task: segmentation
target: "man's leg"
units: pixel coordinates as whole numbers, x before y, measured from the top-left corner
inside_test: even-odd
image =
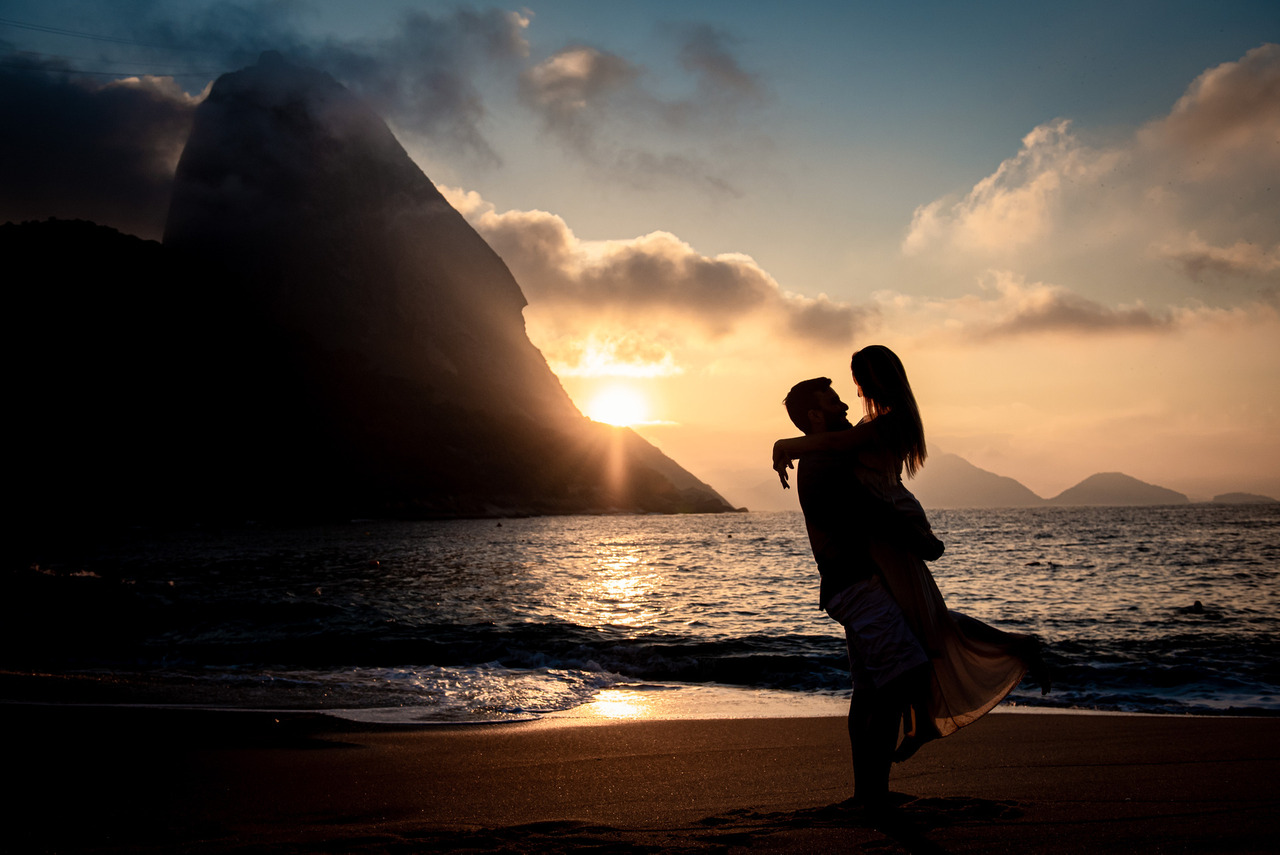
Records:
[[[851,703],[849,725],[854,775],[854,799],[859,802],[873,804],[884,801],[889,791],[889,777],[901,714],[901,707],[891,699],[893,692],[885,688],[856,690]]]
[[[877,688],[866,686],[855,689],[851,705],[848,725],[853,758],[856,801],[868,803],[882,802],[889,792],[888,784],[904,708],[908,706],[919,680],[928,678],[928,666],[921,665]]]
[[[869,803],[883,800],[887,796],[889,776],[902,715],[912,697],[912,690],[929,671],[928,659],[920,645],[907,627],[900,610],[876,576],[850,586],[828,604],[828,613],[844,625],[854,686],[848,723],[854,769],[855,799]]]

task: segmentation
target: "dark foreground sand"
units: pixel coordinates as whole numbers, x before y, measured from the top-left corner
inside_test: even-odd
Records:
[[[17,791],[4,799],[3,852],[237,852],[597,851],[958,853],[963,852],[1275,852],[1280,845],[1280,719],[996,714],[925,750],[895,772],[892,787],[904,795],[900,809],[875,817],[841,804],[852,792],[844,720],[835,718],[617,722],[593,725],[531,724],[458,728],[380,729],[317,717],[149,709],[0,704],[4,735],[4,782]]]

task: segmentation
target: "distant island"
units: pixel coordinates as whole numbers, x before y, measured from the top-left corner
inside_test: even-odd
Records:
[[[953,454],[933,454],[919,476],[908,485],[926,508],[968,508],[1179,505],[1192,503],[1185,494],[1117,472],[1096,473],[1051,498],[1041,497],[1014,479],[986,471]],[[1260,494],[1234,492],[1215,496],[1212,502],[1225,504],[1274,503],[1276,499]]]
[[[1046,501],[1015,479],[983,470],[957,455],[946,453],[936,453],[931,455],[918,477],[909,483],[909,487],[926,507],[978,507],[983,508],[1040,506]]]
[[[1188,495],[1117,472],[1096,473],[1051,498],[1043,498],[1015,479],[982,469],[957,454],[934,451],[921,473],[907,485],[926,508],[1029,508],[1040,507],[1184,505],[1194,503]],[[799,507],[793,490],[783,491],[773,473],[762,474],[756,470],[723,470],[714,474],[716,482],[728,486],[728,494],[742,501],[754,510],[795,510]],[[1266,495],[1245,492],[1232,492],[1214,496],[1212,504],[1269,504],[1278,501]]]
[[[1244,492],[1231,492],[1223,494],[1217,495],[1212,499],[1212,503],[1225,504],[1268,504],[1277,503],[1279,500],[1268,496]]]
[[[1047,504],[1057,506],[1109,506],[1189,504],[1190,500],[1186,495],[1169,489],[1149,484],[1119,472],[1107,472],[1090,476],[1078,484],[1047,500]]]

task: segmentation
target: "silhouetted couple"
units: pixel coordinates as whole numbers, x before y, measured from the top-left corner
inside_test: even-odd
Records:
[[[1005,633],[948,609],[924,561],[939,558],[944,545],[933,535],[922,507],[901,481],[902,470],[913,476],[925,462],[926,449],[921,418],[902,363],[890,349],[876,345],[854,352],[851,369],[865,413],[857,425],[850,424],[845,405],[826,378],[807,379],[792,388],[784,401],[789,417],[805,436],[780,440],[773,447],[773,465],[786,489],[792,460],[798,458],[797,490],[821,580],[819,605],[845,627],[854,690],[849,716],[856,800],[872,804],[885,803],[891,762],[907,759],[929,740],[945,736],[981,717],[1003,699],[1034,665],[1039,670],[1039,644],[1035,637]]]

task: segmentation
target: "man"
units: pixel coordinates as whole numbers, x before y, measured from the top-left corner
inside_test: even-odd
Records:
[[[853,758],[856,801],[870,805],[883,804],[888,796],[888,780],[903,712],[930,680],[928,656],[907,624],[898,605],[882,583],[868,545],[873,537],[888,539],[924,557],[935,558],[942,552],[942,543],[864,488],[853,473],[855,454],[819,452],[801,456],[796,478],[797,490],[821,579],[820,606],[845,627],[854,690],[848,722]],[[851,429],[846,407],[827,378],[817,378],[794,385],[784,402],[792,422],[805,434]]]

